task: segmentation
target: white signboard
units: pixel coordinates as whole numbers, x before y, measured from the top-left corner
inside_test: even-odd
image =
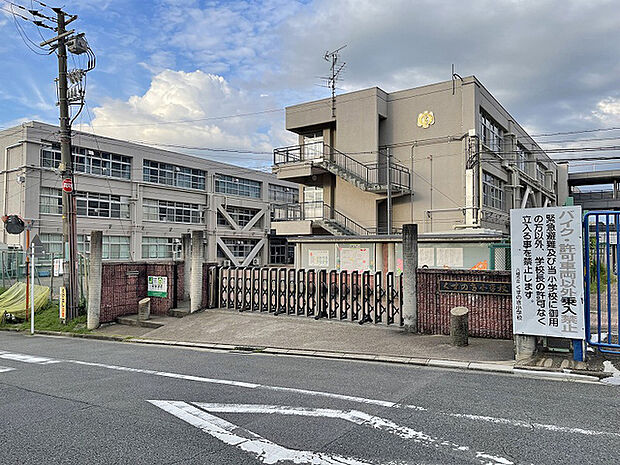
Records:
[[[329,250],[308,250],[308,266],[311,268],[325,268],[329,267]]]
[[[370,250],[366,247],[344,247],[340,249],[340,269],[346,271],[363,271],[370,270]]]
[[[511,209],[511,233],[513,328],[514,334],[549,336],[573,339],[585,339],[584,310],[584,293],[581,212],[581,207],[554,207],[550,208]]]
[[[436,263],[437,267],[448,268],[463,268],[463,248],[436,248],[437,252]]]
[[[63,275],[63,258],[53,259],[53,276],[56,277]]]

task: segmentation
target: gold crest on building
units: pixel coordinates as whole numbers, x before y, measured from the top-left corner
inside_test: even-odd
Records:
[[[419,114],[418,117],[417,122],[417,126],[425,129],[429,127],[435,123],[435,120],[434,115],[432,111],[423,111],[425,112]]]

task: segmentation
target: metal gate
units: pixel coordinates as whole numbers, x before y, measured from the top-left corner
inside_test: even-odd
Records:
[[[211,307],[227,308],[236,310],[311,317],[318,319],[323,318],[346,321],[402,326],[402,276],[389,272],[348,271],[280,268],[228,267],[216,268],[207,273],[209,281],[207,287],[213,295],[208,298]]]
[[[585,213],[583,221],[585,284],[585,307],[586,337],[588,344],[596,347],[602,352],[620,354],[619,328],[620,310],[618,298],[620,294],[620,281],[618,277],[618,265],[620,261],[620,250],[617,246],[620,242],[620,212],[608,211],[593,211]]]

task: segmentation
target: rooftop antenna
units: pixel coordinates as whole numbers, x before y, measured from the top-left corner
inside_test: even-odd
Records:
[[[463,78],[457,73],[455,71],[455,64],[452,64],[451,67],[452,90],[452,94],[455,95],[456,81],[457,77],[462,82],[463,82]]]
[[[327,51],[324,56],[324,59],[329,62],[331,62],[330,73],[329,77],[325,78],[327,82],[327,87],[331,88],[332,98],[332,118],[335,118],[336,114],[336,83],[339,79],[339,75],[344,68],[346,64],[345,62],[339,63],[340,54],[339,52],[347,46],[346,44],[331,52]]]

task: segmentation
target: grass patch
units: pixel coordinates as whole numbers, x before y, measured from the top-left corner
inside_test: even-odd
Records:
[[[59,310],[57,302],[48,302],[43,308],[36,312],[35,317],[35,330],[80,333],[86,333],[90,332],[86,326],[86,315],[80,316],[70,321],[66,324],[62,323],[59,318]],[[25,321],[21,323],[10,324],[5,323],[0,325],[2,327],[13,328],[26,331],[30,329],[30,321]]]

